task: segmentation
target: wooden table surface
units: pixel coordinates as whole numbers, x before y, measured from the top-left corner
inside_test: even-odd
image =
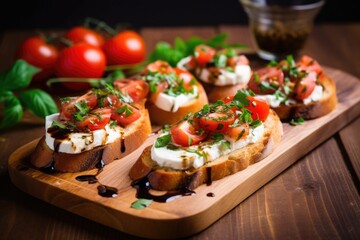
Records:
[[[360,181],[360,115],[345,127],[315,148],[253,194],[207,229],[189,238],[191,239],[360,239]],[[0,131],[0,239],[138,239],[132,236],[65,211],[22,192],[12,184],[7,169],[7,159],[14,150],[30,141],[43,135],[43,124],[29,116],[25,116],[23,122],[12,129]],[[351,24],[324,24],[315,26],[303,52],[318,60],[322,65],[341,70],[360,79],[360,22]],[[194,35],[207,38],[224,32],[228,33],[228,43],[242,43],[252,47],[249,31],[246,26],[233,26],[146,28],[141,30],[149,50],[152,50],[157,42],[162,41],[173,43],[174,37],[178,36],[185,39]],[[13,62],[13,57],[18,46],[25,37],[35,34],[35,31],[11,31],[0,34],[0,71],[8,68]]]

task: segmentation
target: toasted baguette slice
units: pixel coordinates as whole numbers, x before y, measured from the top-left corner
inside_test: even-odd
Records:
[[[276,113],[271,110],[267,119],[264,123],[265,127],[265,132],[263,137],[258,141],[243,148],[221,157],[215,161],[191,171],[188,170],[184,171],[167,168],[159,167],[156,162],[151,159],[151,146],[147,147],[139,158],[130,170],[129,175],[132,180],[137,180],[147,176],[148,179],[152,188],[158,190],[171,191],[169,190],[187,189],[192,190],[205,183],[220,179],[240,171],[246,168],[250,165],[260,161],[270,154],[277,147],[281,140],[283,133],[282,123]]]
[[[237,92],[239,90],[244,89],[248,86],[246,85],[248,84],[244,83],[234,85],[220,86],[216,86],[208,83],[202,82],[202,84],[204,87],[205,91],[206,91],[209,103],[215,103],[217,100],[222,99],[223,99],[228,96],[234,96]]]
[[[196,85],[198,89],[198,98],[194,99],[186,104],[180,107],[179,107],[178,111],[174,112],[169,112],[161,109],[156,106],[153,102],[149,101],[146,102],[146,107],[149,111],[150,115],[151,123],[155,125],[159,125],[161,126],[165,124],[171,124],[175,123],[181,119],[185,116],[190,112],[195,112],[199,110],[206,104],[208,104],[208,99],[205,91],[202,85],[201,85],[198,81]]]
[[[316,102],[312,102],[308,104],[299,103],[292,105],[280,105],[279,107],[273,108],[274,110],[279,116],[282,121],[286,121],[298,118],[302,118],[308,120],[317,118],[325,115],[331,112],[336,107],[337,103],[336,87],[335,83],[333,79],[323,73],[321,81],[324,89],[322,98]]]
[[[31,162],[35,167],[42,168],[50,166],[57,172],[78,172],[93,169],[102,160],[104,164],[108,164],[115,160],[120,159],[131,153],[141,145],[152,131],[148,111],[147,109],[143,108],[141,110],[141,117],[136,121],[130,124],[125,127],[123,137],[118,139],[114,142],[106,145],[97,147],[91,150],[76,154],[72,154],[57,152],[55,152],[49,148],[45,141],[45,136],[41,138],[31,157]]]

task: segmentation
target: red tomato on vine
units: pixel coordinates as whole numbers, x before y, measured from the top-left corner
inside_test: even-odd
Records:
[[[34,76],[32,80],[35,82],[41,82],[46,80],[51,77],[54,73],[54,69],[58,56],[58,51],[56,47],[46,42],[42,37],[38,36],[34,36],[26,39],[20,46],[17,52],[16,56],[18,59],[22,59],[26,61],[30,64],[41,69],[41,71]]]
[[[82,26],[75,26],[67,31],[65,35],[65,38],[70,41],[74,44],[82,42],[85,42],[91,45],[98,47],[102,47],[105,41],[105,38],[98,32],[89,28]]]
[[[57,77],[62,78],[99,78],[103,76],[105,70],[106,64],[106,58],[103,52],[100,48],[93,46],[83,42],[84,43],[79,43],[64,49],[60,52],[55,68],[55,73]],[[67,82],[63,82],[64,86],[71,90],[79,91],[80,90],[84,90],[90,87],[89,83]]]
[[[120,32],[114,36],[106,40],[104,44],[103,49],[105,53],[107,59],[108,65],[117,65],[136,64],[141,62],[145,60],[146,54],[146,48],[144,40],[141,35],[134,31],[130,30],[126,30]]]

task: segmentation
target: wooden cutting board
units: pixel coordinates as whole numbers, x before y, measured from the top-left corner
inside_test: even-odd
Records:
[[[46,174],[32,167],[29,162],[29,156],[36,146],[38,139],[31,142],[17,149],[9,158],[8,165],[11,180],[21,190],[54,205],[97,222],[130,234],[142,237],[164,239],[186,237],[201,231],[209,226],[281,172],[360,115],[360,80],[346,73],[335,69],[325,68],[326,73],[335,80],[337,86],[338,106],[334,111],[323,117],[306,122],[298,127],[283,123],[284,135],[279,147],[270,156],[240,172],[217,181],[212,182],[210,186],[203,185],[196,189],[194,195],[181,197],[166,203],[153,202],[146,208],[140,210],[131,208],[131,204],[136,200],[136,190],[131,187],[131,182],[127,174],[133,164],[144,148],[153,142],[154,137],[149,137],[142,147],[125,158],[109,164],[97,177],[102,184],[118,188],[118,196],[110,198],[101,197],[97,191],[97,184],[76,181],[76,176],[87,174],[95,174],[97,170],[93,170],[80,173]],[[207,196],[210,192],[213,196]]]

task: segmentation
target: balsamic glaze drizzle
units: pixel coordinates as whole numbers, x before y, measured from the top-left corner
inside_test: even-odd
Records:
[[[182,196],[189,196],[195,194],[195,192],[191,190],[190,190],[186,187],[182,189],[175,191],[169,191],[162,195],[154,195],[150,193],[151,188],[152,189],[148,179],[148,176],[145,176],[145,177],[138,180],[133,181],[131,185],[133,187],[137,190],[136,197],[140,199],[148,199],[152,200],[156,202],[160,202],[162,203],[169,202]]]
[[[99,184],[97,188],[98,190],[98,194],[103,197],[116,197],[118,193],[118,189],[108,186],[101,184],[97,178],[97,174],[98,176],[102,171],[105,165],[105,164],[102,159],[96,164],[96,168],[98,168],[98,170],[96,174],[94,175],[81,175],[76,177],[76,181],[77,180],[81,182],[87,182],[90,184],[98,183]]]

